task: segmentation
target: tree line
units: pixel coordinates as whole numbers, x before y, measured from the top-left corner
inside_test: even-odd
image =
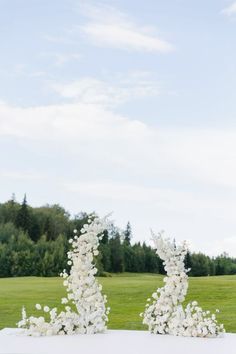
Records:
[[[40,207],[31,207],[27,202],[26,195],[22,203],[18,203],[13,195],[11,199],[3,203],[0,203],[0,277],[27,276],[57,276],[63,269],[67,269],[67,261],[66,254],[69,249],[69,244],[68,240],[73,236],[73,230],[77,229],[79,235],[83,224],[89,219],[89,214],[82,212],[72,217],[64,208],[59,205],[47,205]],[[99,250],[100,252],[96,260],[99,275],[108,275],[111,273],[132,272],[145,273],[156,273],[165,274],[162,262],[155,252],[155,250],[144,242],[132,243],[132,230],[129,221],[124,231],[112,224],[104,231],[104,236],[100,243]],[[236,259],[230,257],[225,253],[217,257],[210,257],[201,253],[191,253],[189,252],[185,259],[186,267],[191,268],[190,275],[195,276],[236,274]]]

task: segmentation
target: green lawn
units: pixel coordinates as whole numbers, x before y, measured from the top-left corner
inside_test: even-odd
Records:
[[[157,287],[162,286],[162,276],[146,274],[123,274],[99,279],[103,286],[104,292],[108,297],[109,305],[111,308],[109,328],[116,329],[145,329],[138,314],[143,311],[147,299]],[[60,299],[65,293],[61,278],[46,278],[24,277],[22,278],[6,278],[0,279],[0,328],[7,327],[14,327],[16,323],[21,317],[21,308],[24,304],[28,313],[37,313],[34,308],[35,303],[39,303],[43,305],[56,306],[60,307]],[[209,310],[220,309],[219,320],[223,322],[228,332],[236,332],[236,276],[222,276],[220,277],[212,277],[190,278],[189,292],[186,301],[193,300],[197,300],[202,307]]]

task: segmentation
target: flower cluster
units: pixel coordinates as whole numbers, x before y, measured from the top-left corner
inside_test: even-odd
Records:
[[[103,237],[103,232],[107,225],[107,218],[102,219],[95,216],[89,219],[87,224],[83,225],[80,236],[77,235],[77,230],[74,230],[74,238],[69,240],[72,245],[72,250],[68,252],[68,265],[72,266],[68,275],[65,270],[60,274],[64,280],[63,284],[67,289],[67,296],[61,299],[61,303],[65,305],[65,310],[58,313],[56,308],[51,309],[47,306],[42,307],[40,304],[36,304],[36,310],[43,311],[44,315],[37,317],[27,317],[24,307],[22,311],[22,320],[18,323],[18,327],[27,329],[27,334],[37,336],[45,335],[84,334],[91,334],[104,332],[106,329],[106,323],[108,320],[108,314],[110,309],[105,306],[106,301],[106,296],[101,294],[102,286],[97,283],[95,276],[97,270],[93,262],[94,256],[98,255],[99,240]]]
[[[140,314],[143,319],[143,323],[146,324],[151,332],[157,334],[169,334],[182,336],[203,337],[214,337],[218,336],[224,332],[224,326],[218,324],[216,318],[215,314],[210,314],[210,311],[204,311],[198,305],[196,301],[188,304],[184,310],[182,303],[185,299],[188,287],[188,274],[189,269],[185,269],[184,261],[187,251],[187,247],[185,241],[181,246],[177,246],[168,239],[164,239],[162,233],[157,236],[152,234],[157,254],[163,260],[164,267],[168,276],[164,278],[165,286],[156,290],[152,295],[152,303],[150,303],[151,299],[149,299],[143,314]]]

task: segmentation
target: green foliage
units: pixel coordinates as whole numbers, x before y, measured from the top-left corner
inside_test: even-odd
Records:
[[[20,208],[20,204],[15,201],[15,196],[13,195],[11,199],[8,201],[2,204],[0,204],[0,223],[4,223],[3,224],[10,222],[14,224],[16,223],[17,214],[18,214]]]
[[[19,230],[16,228],[12,222],[8,222],[0,224],[0,242],[3,243],[8,243],[12,236],[15,237],[19,234]]]
[[[26,195],[25,195],[21,206],[16,216],[16,222],[15,220],[16,227],[21,229],[26,232],[30,229],[30,227],[31,217],[29,208],[27,204]]]
[[[210,258],[201,253],[196,254],[195,252],[191,257],[191,263],[192,265],[191,272],[190,274],[194,276],[203,276],[210,275]]]
[[[217,275],[236,274],[236,261],[232,262],[232,259],[225,253],[221,254],[223,255],[217,257],[215,260],[215,274]]]
[[[109,243],[110,247],[111,267],[112,271],[116,273],[120,273],[124,271],[124,255],[122,246],[120,238],[120,236],[117,232],[111,239]]]
[[[128,222],[126,228],[124,232],[124,243],[127,243],[125,244],[130,245],[130,243],[132,235],[131,225],[130,222]]]
[[[68,267],[66,256],[69,246],[68,239],[73,236],[73,230],[77,228],[79,236],[82,227],[91,215],[81,212],[72,218],[66,210],[58,204],[45,206],[34,208],[27,204],[26,195],[21,205],[17,203],[14,196],[10,200],[4,203],[0,204],[0,277],[23,276],[35,275],[38,276],[55,276]],[[163,263],[152,248],[144,243],[131,243],[132,231],[129,221],[124,231],[112,224],[105,230],[103,239],[101,241],[99,249],[100,253],[96,260],[99,275],[110,273],[134,272],[147,273],[156,273],[165,274]],[[236,274],[236,260],[231,258],[226,253],[216,258],[211,258],[201,253],[187,253],[185,263],[187,268],[191,268],[190,275],[195,276]]]

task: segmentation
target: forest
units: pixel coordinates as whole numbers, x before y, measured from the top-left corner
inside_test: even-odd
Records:
[[[39,207],[33,207],[28,205],[26,195],[21,203],[17,202],[14,195],[9,200],[0,204],[0,277],[35,276],[57,276],[62,270],[67,268],[67,262],[66,255],[69,249],[69,240],[73,235],[73,230],[77,229],[79,235],[83,224],[88,220],[90,214],[84,212],[80,212],[76,215],[72,216],[60,205],[46,205]],[[99,247],[100,252],[96,259],[96,265],[98,269],[98,275],[103,276],[109,276],[113,273],[131,272],[144,273],[154,273],[165,274],[162,262],[156,254],[154,249],[145,243],[133,242],[132,228],[128,220],[125,230],[120,229],[113,222],[105,232]],[[236,274],[236,259],[229,257],[225,252],[216,257],[210,257],[202,253],[192,253],[188,252],[185,261],[187,268],[191,268],[189,275],[196,276]]]

